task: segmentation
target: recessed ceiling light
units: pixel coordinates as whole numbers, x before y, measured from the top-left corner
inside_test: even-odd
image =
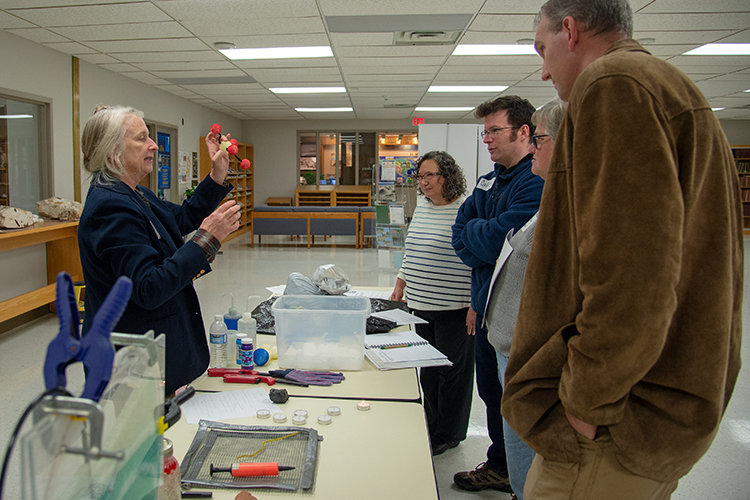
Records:
[[[295,108],[296,111],[301,113],[308,112],[352,112],[354,108],[348,107],[340,107],[336,108]]]
[[[710,43],[684,53],[683,55],[711,55],[715,56],[720,55],[750,55],[750,43]]]
[[[334,57],[330,46],[307,46],[305,47],[279,47],[257,48],[242,48],[219,50],[223,55],[232,60],[267,59],[306,58]]]
[[[17,115],[0,115],[0,119],[16,119],[33,118],[33,116],[28,114],[19,114]]]
[[[725,107],[714,107],[716,108],[711,108],[713,112],[714,111],[718,111],[726,109]]]
[[[456,56],[461,55],[535,55],[537,54],[533,45],[499,44],[463,44],[457,46],[452,55]]]
[[[490,93],[498,93],[506,90],[509,86],[498,85],[500,86],[430,86],[427,92],[467,92]]]
[[[319,93],[346,93],[346,87],[288,87],[286,88],[270,88],[269,90],[277,94],[296,94]]]
[[[447,112],[470,111],[476,108],[472,106],[470,107],[416,107],[414,111],[435,112]]]

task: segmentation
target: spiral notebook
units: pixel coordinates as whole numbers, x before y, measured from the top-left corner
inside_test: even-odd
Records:
[[[391,332],[383,334],[373,334],[365,336],[365,355],[376,367],[382,370],[416,367],[453,366],[446,356],[413,331],[409,330],[401,332]]]

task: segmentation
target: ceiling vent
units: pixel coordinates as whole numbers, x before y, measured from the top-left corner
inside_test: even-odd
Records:
[[[391,109],[394,108],[413,108],[417,106],[413,104],[394,103],[392,104],[386,104],[382,107]]]
[[[427,31],[422,30],[418,31],[398,31],[394,33],[394,40],[393,45],[414,45],[418,46],[427,45],[452,45],[456,43],[461,31]]]

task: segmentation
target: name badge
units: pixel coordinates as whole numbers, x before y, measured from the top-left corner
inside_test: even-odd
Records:
[[[495,182],[496,178],[489,179],[483,178],[481,178],[476,187],[482,190],[487,191],[491,189]]]

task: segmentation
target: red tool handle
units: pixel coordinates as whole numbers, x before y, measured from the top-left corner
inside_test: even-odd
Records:
[[[208,377],[222,377],[225,375],[240,375],[244,374],[249,375],[258,375],[258,371],[249,370],[245,370],[240,368],[208,368]]]
[[[225,383],[234,383],[257,384],[263,382],[270,386],[275,384],[276,380],[272,377],[268,377],[255,375],[240,375],[228,374],[223,377]]]
[[[231,475],[234,477],[260,476],[267,475],[278,475],[279,471],[279,467],[277,462],[269,462],[267,463],[236,463],[231,465]]]

